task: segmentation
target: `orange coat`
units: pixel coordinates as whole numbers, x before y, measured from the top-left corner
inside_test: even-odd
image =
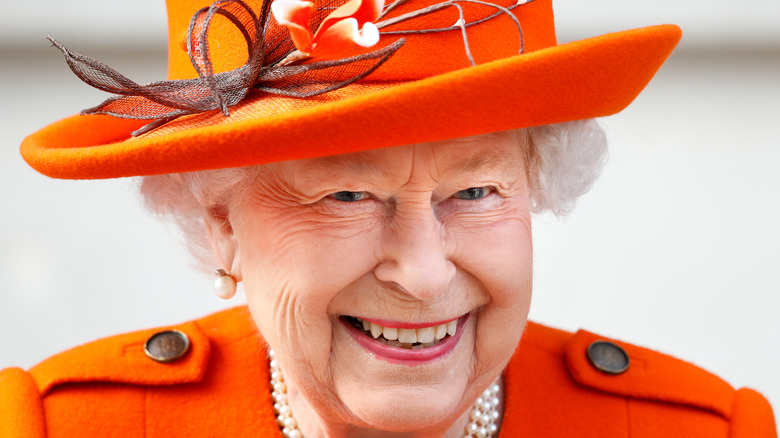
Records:
[[[242,306],[174,327],[188,335],[192,347],[178,362],[164,364],[148,359],[143,350],[145,341],[158,330],[147,330],[116,336],[80,346],[44,361],[27,372],[16,367],[0,371],[0,438],[30,437],[147,437],[281,437],[272,411],[266,352],[246,309]],[[587,345],[601,338],[584,330],[573,334],[530,323],[505,375],[507,393],[506,410],[500,437],[619,437],[648,438],[701,437],[760,438],[777,436],[772,409],[759,393],[748,389],[735,390],[719,378],[688,363],[642,348],[617,342],[628,354],[632,363],[625,373],[611,376],[597,371],[586,358]]]

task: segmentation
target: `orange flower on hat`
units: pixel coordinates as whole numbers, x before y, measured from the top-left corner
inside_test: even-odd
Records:
[[[371,47],[379,41],[379,31],[374,23],[380,16],[385,0],[350,0],[330,13],[321,23],[316,32],[312,34],[308,24],[311,13],[317,9],[312,2],[297,0],[276,0],[271,5],[271,10],[278,23],[288,28],[295,47],[304,54],[314,57],[329,57],[356,47]]]

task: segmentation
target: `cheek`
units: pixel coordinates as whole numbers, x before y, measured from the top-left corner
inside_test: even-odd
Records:
[[[309,287],[298,288],[300,292],[313,292],[317,289],[329,289],[338,282],[340,276],[350,274],[360,266],[364,266],[372,257],[367,257],[375,252],[370,243],[378,241],[373,235],[379,228],[374,217],[368,216],[344,220],[326,216],[308,206],[271,208],[265,206],[252,209],[242,216],[240,228],[236,232],[241,257],[242,275],[246,277],[247,271],[261,276],[267,281],[272,279],[283,283]],[[360,260],[365,262],[355,266],[355,262]]]
[[[457,264],[476,278],[483,289],[488,303],[477,314],[475,349],[476,374],[495,375],[506,365],[519,341],[525,326],[531,300],[532,280],[532,248],[530,216],[524,214],[500,221],[477,233],[472,232],[460,237]]]
[[[519,302],[522,298],[518,292],[530,293],[530,287],[532,263],[532,241],[530,213],[527,198],[519,194],[509,199],[499,208],[485,214],[477,215],[461,215],[454,217],[452,225],[448,226],[456,243],[454,261],[462,268],[467,270],[479,279],[490,296],[492,304],[504,306]]]
[[[334,296],[348,285],[372,270],[376,263],[376,250],[371,244],[380,240],[372,234],[381,227],[367,227],[367,221],[340,222],[337,227],[323,221],[321,215],[309,209],[264,207],[246,211],[235,231],[238,242],[241,271],[248,302],[261,333],[270,344],[313,345],[312,338],[322,339],[316,345],[329,345],[328,338],[331,333],[331,322],[327,310]],[[310,349],[305,354],[319,354]]]
[[[488,295],[492,307],[516,310],[528,306],[530,299],[532,276],[532,245],[530,219],[514,218],[501,221],[481,233],[470,233],[458,241],[458,257],[456,261],[462,268],[467,270],[479,280]]]

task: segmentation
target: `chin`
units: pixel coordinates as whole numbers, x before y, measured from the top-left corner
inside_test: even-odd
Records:
[[[462,390],[455,394],[451,387],[446,389],[452,393],[444,394],[436,388],[425,389],[413,388],[406,390],[388,388],[388,390],[370,394],[366,394],[357,402],[358,406],[349,406],[353,403],[346,403],[356,416],[368,427],[381,430],[396,432],[404,432],[441,429],[452,423],[468,406],[462,406]]]

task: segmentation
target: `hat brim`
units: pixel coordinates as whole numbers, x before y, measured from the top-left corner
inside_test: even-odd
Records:
[[[51,177],[70,179],[98,179],[182,172],[263,164],[273,162],[334,155],[371,149],[448,139],[614,114],[626,107],[643,89],[673,50],[682,34],[675,25],[661,25],[609,34],[495,61],[421,80],[400,84],[350,85],[333,96],[352,96],[341,99],[312,99],[292,105],[296,108],[258,115],[256,108],[284,107],[286,98],[266,95],[256,96],[232,109],[233,115],[207,114],[180,119],[140,137],[130,137],[130,133],[148,122],[103,116],[73,116],[50,125],[27,137],[20,146],[23,157],[36,170]]]

